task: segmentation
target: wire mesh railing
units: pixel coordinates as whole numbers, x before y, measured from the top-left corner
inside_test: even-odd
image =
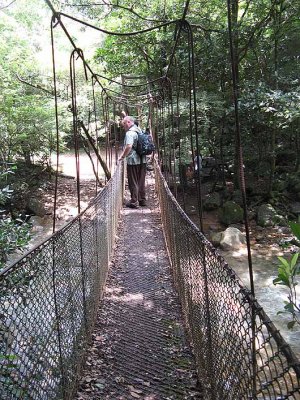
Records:
[[[204,399],[210,400],[270,399],[274,400],[293,399],[300,399],[300,363],[261,307],[239,280],[235,273],[185,214],[170,191],[157,165],[156,167],[156,182],[166,243],[172,267],[174,281],[178,291],[195,355],[199,380],[203,387]]]
[[[71,399],[77,383],[84,356],[95,320],[98,304],[103,291],[114,244],[119,212],[122,206],[124,181],[123,164],[119,164],[113,177],[86,210],[46,241],[14,264],[1,272],[0,333],[0,396],[1,400],[16,399],[42,400],[47,399]]]

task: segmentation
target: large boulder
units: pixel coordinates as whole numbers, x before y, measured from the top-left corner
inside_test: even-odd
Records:
[[[235,250],[239,249],[245,245],[246,243],[246,238],[244,234],[238,229],[234,227],[228,227],[225,231],[217,233],[213,235],[212,236],[211,240],[214,246],[219,246],[224,250]]]
[[[47,211],[43,203],[40,199],[33,197],[28,198],[27,209],[35,215],[39,216],[40,217],[44,217],[47,213]]]
[[[219,217],[222,223],[226,225],[230,225],[236,223],[242,222],[243,220],[243,209],[236,203],[232,201],[228,201],[223,204],[223,206],[219,212]]]
[[[258,208],[257,213],[257,223],[259,226],[266,227],[274,226],[275,225],[283,222],[283,217],[278,214],[271,204],[263,204]]]
[[[216,192],[214,192],[212,193],[207,195],[205,198],[203,205],[204,210],[208,211],[216,209],[220,207],[221,203],[220,194]]]

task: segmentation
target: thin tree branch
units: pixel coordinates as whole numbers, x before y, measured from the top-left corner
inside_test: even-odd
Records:
[[[12,1],[7,5],[0,8],[0,10],[2,10],[9,7],[11,5],[15,2],[17,1],[15,0]]]
[[[71,4],[73,5],[68,4],[66,5],[73,7],[82,7],[89,8],[95,6],[108,6],[112,8],[117,8],[125,10],[130,12],[137,16],[139,19],[150,22],[166,22],[166,20],[164,19],[150,19],[142,16],[135,11],[134,12],[133,6],[129,8],[130,7],[126,7],[119,4],[115,4],[110,2],[106,2],[105,0],[102,1],[104,2],[100,3],[78,4]]]
[[[97,158],[101,165],[105,173],[106,177],[109,180],[111,178],[111,174],[105,162],[102,158],[98,151],[98,150],[94,143],[93,139],[90,135],[87,129],[82,121],[78,121],[79,125],[83,130],[89,142],[95,153]]]
[[[16,75],[17,79],[22,83],[23,83],[34,88],[41,90],[51,95],[52,96],[54,96],[54,92],[52,91],[47,90],[49,89],[44,88],[41,86],[37,84],[35,85],[31,83],[26,81],[17,74]]]

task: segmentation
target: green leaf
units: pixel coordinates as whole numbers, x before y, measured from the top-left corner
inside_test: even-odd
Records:
[[[292,258],[291,262],[291,266],[292,268],[296,265],[299,255],[299,253],[295,253]]]
[[[284,308],[287,312],[289,312],[293,314],[295,310],[294,311],[294,306],[293,304],[289,302],[289,303],[286,304]]]
[[[279,273],[278,276],[283,283],[284,284],[288,286],[289,287],[290,287],[290,283],[289,278],[286,274],[282,273]]]
[[[297,238],[298,239],[300,240],[300,223],[292,222],[289,223],[291,229],[293,233]]]
[[[290,266],[288,261],[283,257],[279,256],[278,258],[282,265],[283,266],[288,269],[290,269]]]
[[[293,321],[288,322],[288,323],[287,325],[288,329],[292,329],[296,323],[297,322],[293,320]]]

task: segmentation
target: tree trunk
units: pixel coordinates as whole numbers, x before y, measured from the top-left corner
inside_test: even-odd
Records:
[[[92,138],[89,133],[87,128],[85,126],[82,121],[79,121],[80,126],[83,130],[86,136],[96,155],[98,160],[104,171],[107,179],[109,180],[111,178],[111,174],[105,162],[102,158],[96,147]]]

